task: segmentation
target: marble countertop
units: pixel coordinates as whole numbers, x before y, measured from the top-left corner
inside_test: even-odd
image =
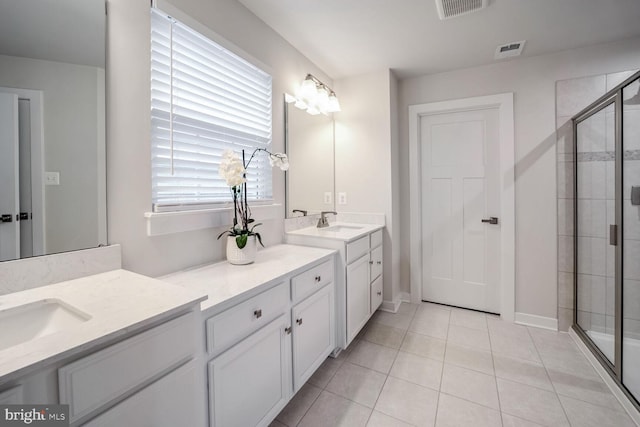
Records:
[[[315,237],[317,237],[346,242],[351,242],[376,230],[384,228],[384,225],[340,222],[330,223],[329,227],[325,228],[309,227],[287,232],[288,235]],[[344,227],[337,231],[331,231],[331,227]]]
[[[71,326],[64,330],[0,350],[0,384],[30,373],[51,364],[149,325],[156,323],[205,299],[206,295],[202,292],[177,287],[164,282],[124,270],[114,270],[108,272],[5,295],[0,297],[0,314],[5,310],[17,306],[47,299],[59,300],[91,316],[90,320]]]
[[[328,258],[337,252],[333,250],[291,245],[277,245],[258,251],[255,263],[247,265],[232,265],[225,261],[175,273],[162,277],[163,281],[190,289],[207,293],[208,299],[201,303],[202,311],[215,307],[221,310],[233,305],[237,302],[258,293],[262,290],[262,285],[266,285],[284,275],[305,270],[308,264]]]

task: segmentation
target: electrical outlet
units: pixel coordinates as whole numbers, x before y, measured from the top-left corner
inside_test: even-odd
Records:
[[[325,192],[324,195],[324,204],[332,204],[332,193],[330,192]]]
[[[46,172],[45,175],[45,185],[51,186],[56,185],[54,186],[60,185],[60,173],[58,172]]]
[[[342,205],[346,205],[347,203],[347,193],[345,192],[339,192],[338,195],[338,204]]]

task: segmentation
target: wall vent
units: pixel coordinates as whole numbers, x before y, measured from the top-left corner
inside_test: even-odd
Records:
[[[518,56],[522,53],[526,40],[521,41],[513,42],[498,46],[495,52],[495,59],[500,59]]]
[[[489,3],[489,0],[435,0],[438,13],[440,19],[443,20],[463,15],[483,9],[487,7]]]

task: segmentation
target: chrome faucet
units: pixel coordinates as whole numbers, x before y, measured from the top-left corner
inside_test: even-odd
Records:
[[[302,213],[303,216],[307,216],[307,210],[295,209],[291,212],[293,213],[297,213],[296,212]]]
[[[333,211],[323,211],[320,213],[320,217],[317,224],[317,228],[324,228],[329,226],[329,223],[327,217],[326,219],[326,214],[332,214],[337,215],[337,212]]]

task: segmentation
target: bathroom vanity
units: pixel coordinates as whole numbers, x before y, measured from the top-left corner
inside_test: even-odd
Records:
[[[204,294],[168,285],[160,281],[122,270],[104,273],[10,294],[0,297],[0,319],[3,325],[0,349],[0,404],[69,404],[69,422],[72,426],[151,425],[158,426],[201,425],[204,417],[202,401],[196,394],[202,382],[196,361],[201,333],[197,304],[205,298]]]
[[[278,245],[259,251],[255,264],[237,266],[224,262],[176,273],[162,278],[168,283],[207,293],[208,299],[202,302],[200,318],[204,335],[202,376],[208,378],[207,388],[201,391],[208,397],[210,427],[250,426],[267,426],[335,348],[335,251],[323,249],[288,245]]]
[[[308,227],[286,232],[286,243],[333,249],[338,251],[336,274],[336,327],[337,350],[344,349],[349,345],[382,303],[383,299],[383,225],[336,222],[326,228]]]

